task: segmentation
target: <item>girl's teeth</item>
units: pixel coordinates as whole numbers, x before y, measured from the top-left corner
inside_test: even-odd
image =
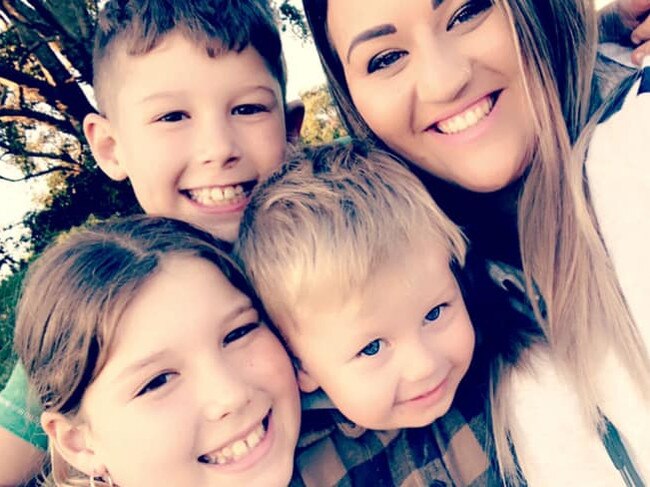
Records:
[[[437,123],[436,126],[440,132],[447,134],[454,134],[462,131],[474,126],[489,114],[493,107],[493,103],[492,98],[488,97],[474,106],[462,113],[445,120]]]
[[[204,455],[199,459],[202,463],[217,464],[221,465],[233,462],[244,456],[252,449],[260,443],[266,433],[264,428],[261,423],[257,428],[246,436],[246,438],[238,440],[214,453],[209,455]]]

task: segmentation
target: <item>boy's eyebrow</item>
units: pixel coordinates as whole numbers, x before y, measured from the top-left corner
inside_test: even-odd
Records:
[[[383,24],[368,29],[363,31],[354,37],[351,42],[347,54],[346,59],[349,64],[351,53],[356,46],[361,43],[379,37],[394,34],[398,31],[393,24]]]
[[[169,98],[173,98],[183,94],[183,90],[177,91],[166,91],[154,93],[146,96],[139,100],[137,103],[142,104],[149,102],[153,100]],[[244,86],[244,89],[252,91],[259,89],[269,92],[271,94],[275,97],[277,92],[271,87],[266,85],[258,84],[248,87]]]

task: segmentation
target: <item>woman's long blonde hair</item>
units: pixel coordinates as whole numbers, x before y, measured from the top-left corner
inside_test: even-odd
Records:
[[[593,371],[597,369],[604,350],[611,346],[625,364],[646,398],[650,390],[650,360],[629,312],[610,259],[601,237],[590,201],[584,166],[588,143],[597,119],[606,108],[595,109],[598,94],[593,92],[597,42],[596,14],[592,1],[586,0],[494,0],[510,19],[531,109],[535,117],[537,140],[534,156],[518,204],[519,243],[529,297],[555,358],[578,392],[585,413],[599,428],[598,397]],[[304,0],[305,9],[334,98],[348,131],[356,137],[369,138],[384,147],[355,108],[346,83],[343,68],[327,32],[327,0]],[[508,437],[509,426],[506,408],[508,365],[496,363],[493,373],[491,405],[495,446],[502,474],[510,482],[517,483],[518,479]],[[537,300],[537,291],[542,295],[543,301]]]

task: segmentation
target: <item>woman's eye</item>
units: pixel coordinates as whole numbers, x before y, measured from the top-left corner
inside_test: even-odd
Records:
[[[158,389],[162,387],[168,383],[173,377],[176,374],[171,372],[166,372],[156,376],[146,384],[143,388],[139,390],[136,396],[140,396]]]
[[[190,117],[187,113],[180,111],[175,111],[166,114],[158,118],[157,121],[171,123],[178,122]]]
[[[239,105],[233,108],[231,113],[234,115],[252,115],[257,114],[263,112],[267,112],[269,111],[267,107],[261,104],[242,104],[244,105]]]
[[[373,356],[377,354],[381,350],[381,346],[382,340],[376,339],[366,345],[358,354],[360,356]]]
[[[384,53],[380,54],[374,57],[369,61],[367,69],[368,73],[372,73],[379,70],[384,69],[390,66],[406,55],[406,51],[391,51]]]
[[[230,332],[224,337],[223,342],[226,345],[242,338],[246,336],[252,332],[260,327],[260,323],[251,323],[246,325],[239,327]]]
[[[424,320],[426,324],[427,323],[433,322],[439,319],[442,313],[442,308],[447,305],[438,305],[430,310],[425,316]]]
[[[469,21],[473,19],[490,8],[493,4],[492,0],[470,0],[461,7],[452,17],[447,26],[447,30],[450,30],[458,24],[461,24]]]

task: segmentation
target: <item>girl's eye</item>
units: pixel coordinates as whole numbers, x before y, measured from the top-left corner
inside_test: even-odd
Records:
[[[170,372],[166,372],[156,376],[146,384],[143,388],[139,390],[136,396],[140,396],[145,394],[156,390],[162,387],[172,380],[175,373]]]
[[[179,122],[190,117],[187,113],[180,111],[175,111],[166,114],[160,117],[157,121],[171,123]]]
[[[382,340],[380,339],[375,339],[364,347],[358,354],[360,356],[373,356],[377,354],[381,350],[381,346]]]
[[[424,320],[426,324],[427,323],[433,322],[439,319],[442,313],[442,308],[447,305],[438,305],[430,310],[425,316]]]
[[[231,112],[234,115],[254,115],[263,112],[267,112],[269,111],[267,107],[261,104],[242,104],[244,105],[239,105],[233,108]]]
[[[242,338],[246,336],[252,332],[260,327],[260,323],[252,323],[236,328],[225,336],[223,342],[226,345]]]
[[[380,54],[372,58],[369,62],[367,67],[367,71],[369,74],[379,70],[384,69],[388,67],[396,62],[400,59],[407,54],[406,51],[388,51],[388,52]]]
[[[447,30],[454,28],[457,24],[461,24],[469,21],[473,19],[490,8],[493,4],[492,0],[470,0],[461,7],[453,16],[450,20],[447,26]]]

